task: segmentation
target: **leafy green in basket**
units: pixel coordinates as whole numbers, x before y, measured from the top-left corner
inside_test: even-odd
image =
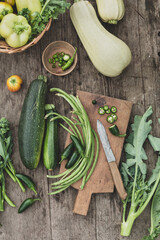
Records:
[[[70,4],[65,0],[41,0],[42,9],[40,13],[38,12],[31,13],[28,8],[23,8],[18,14],[26,17],[28,21],[32,28],[32,32],[30,37],[30,41],[31,40],[40,33],[42,32],[51,18],[53,19],[57,19],[59,15],[65,13],[66,9],[70,7]]]

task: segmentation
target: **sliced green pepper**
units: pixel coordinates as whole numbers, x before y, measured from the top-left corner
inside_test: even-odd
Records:
[[[118,118],[116,114],[113,113],[109,116],[112,116],[114,120],[114,122],[117,121]]]
[[[120,132],[117,126],[118,125],[111,125],[113,126],[109,127],[109,131],[115,136],[121,137],[125,137],[127,135],[125,134],[120,134]]]
[[[112,124],[114,121],[113,116],[109,115],[106,120],[107,120],[107,122]]]
[[[106,114],[110,114],[111,112],[111,110],[109,109],[105,111]]]
[[[101,107],[98,109],[98,113],[101,115],[104,115],[105,113],[105,111],[103,107]]]
[[[117,111],[117,108],[114,106],[111,107],[111,112],[114,113],[118,112]]]
[[[109,108],[109,107],[110,106],[106,105],[103,107],[106,112]]]

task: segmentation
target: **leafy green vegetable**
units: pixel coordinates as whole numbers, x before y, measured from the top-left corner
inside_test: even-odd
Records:
[[[57,19],[59,15],[65,13],[66,9],[67,9],[70,7],[70,3],[69,3],[65,0],[41,0],[42,8],[41,13],[35,12],[31,15],[31,12],[26,8],[22,9],[18,14],[24,16],[25,16],[32,28],[32,33],[30,39],[30,41],[36,36],[43,31],[46,25],[49,21],[49,19]]]
[[[144,240],[155,240],[158,236],[160,233],[160,182],[155,193],[152,201],[151,212],[151,227],[149,230],[149,236],[146,236],[141,239]],[[149,135],[148,137],[151,144],[154,150],[154,151],[158,151],[160,155],[160,139],[152,136],[153,135]],[[153,173],[150,179],[149,178],[149,183],[150,185],[154,183],[156,180],[160,171],[160,157],[159,155],[158,161],[156,165],[156,167],[153,171]]]
[[[12,152],[13,144],[12,135],[10,129],[9,123],[7,119],[5,118],[1,118],[0,121],[0,211],[4,211],[4,200],[6,200],[10,206],[15,207],[14,203],[12,202],[6,194],[5,187],[5,182],[4,171],[11,177],[14,182],[18,182],[23,192],[25,190],[19,179],[16,177],[16,173],[11,161],[10,157]]]
[[[143,160],[147,160],[147,156],[143,147],[143,145],[149,134],[151,130],[151,125],[152,121],[147,119],[152,113],[152,107],[150,106],[143,116],[135,116],[134,122],[131,126],[132,128],[132,132],[128,138],[125,146],[126,158],[127,158],[126,162],[122,164],[121,171],[124,183],[126,189],[128,194],[127,198],[123,202],[123,220],[121,226],[121,236],[129,236],[134,222],[137,217],[142,213],[153,196],[159,183],[160,179],[160,157],[159,157],[155,168],[149,181],[146,180],[146,176],[147,170],[146,164]],[[126,218],[126,210],[130,203],[130,207],[127,219]]]

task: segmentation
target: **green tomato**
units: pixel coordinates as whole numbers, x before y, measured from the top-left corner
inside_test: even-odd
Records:
[[[7,3],[3,2],[0,2],[0,20],[2,20],[4,16],[8,14],[9,13],[13,13],[13,9],[11,5]]]
[[[28,42],[30,34],[31,34],[31,27],[28,23],[25,17],[21,16],[18,16],[14,14],[10,13],[11,14],[8,14],[3,18],[1,23],[0,26],[0,33],[3,38],[5,38],[5,39],[9,46],[16,48],[23,46]]]

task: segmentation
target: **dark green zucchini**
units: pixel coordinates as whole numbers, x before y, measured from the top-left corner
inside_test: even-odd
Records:
[[[43,76],[39,76],[38,79],[35,80],[31,83],[26,96],[24,102],[19,123],[18,135],[20,156],[23,163],[28,169],[35,169],[38,165],[40,159],[43,140],[45,127],[45,122],[44,118],[45,114],[45,105],[47,90],[47,78]]]
[[[43,162],[45,167],[49,170],[53,170],[57,167],[58,163],[58,125],[58,120],[50,121],[54,116],[55,115],[49,115],[46,121],[46,128],[44,140],[43,155]],[[46,104],[45,108],[46,112],[46,114],[54,113],[55,111],[55,106],[52,104]]]

